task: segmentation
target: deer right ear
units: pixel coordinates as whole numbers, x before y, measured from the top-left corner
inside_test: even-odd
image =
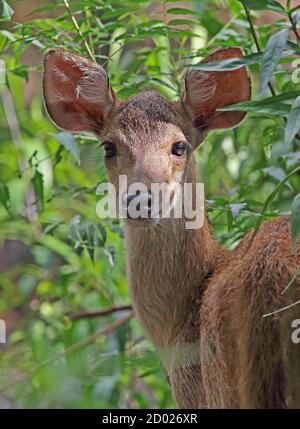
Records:
[[[213,129],[221,129],[232,128],[238,125],[247,113],[239,111],[225,112],[217,111],[217,109],[233,104],[249,100],[251,96],[251,84],[247,69],[244,67],[239,69],[231,71],[215,71],[211,72],[192,69],[187,73],[185,81],[185,93],[182,101],[190,115],[196,129],[204,134]],[[226,49],[222,49],[217,51],[200,63],[209,63],[243,56],[243,51],[238,47],[231,47]]]
[[[108,79],[105,71],[101,66],[82,57],[60,49],[52,49],[45,55],[44,62],[43,86],[45,105],[50,117],[58,127],[68,131],[75,132],[87,131],[98,135],[102,128],[108,113],[116,101],[113,91],[110,89]]]

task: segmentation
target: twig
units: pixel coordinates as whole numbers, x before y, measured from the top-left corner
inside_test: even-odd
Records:
[[[95,58],[84,36],[79,26],[77,21],[70,8],[70,6],[68,2],[68,0],[63,0],[64,4],[69,15],[77,32],[83,43],[89,56],[92,61],[95,61]]]
[[[281,308],[270,313],[266,314],[263,315],[264,318],[274,315],[291,308],[299,304],[300,304],[300,300],[297,301],[287,306]]]
[[[282,294],[284,294],[294,282],[300,274],[300,267],[299,267],[294,274],[292,278],[286,287],[282,292]]]
[[[297,25],[295,21],[294,21],[291,13],[288,14],[289,18],[290,22],[291,22],[292,30],[294,33],[299,43],[300,43],[300,36],[297,29]]]
[[[285,178],[279,182],[273,191],[268,197],[265,201],[265,202],[262,209],[260,218],[257,221],[254,229],[248,244],[244,253],[245,254],[248,252],[251,247],[254,240],[263,221],[263,216],[265,213],[269,205],[276,196],[281,188],[282,185],[285,184],[288,179],[292,176],[300,171],[300,166],[298,166],[285,176]]]
[[[79,350],[83,348],[96,341],[99,337],[104,336],[108,336],[119,327],[128,321],[133,317],[133,311],[121,319],[117,320],[116,321],[86,338],[70,346],[64,350],[55,354],[48,359],[25,374],[21,375],[5,385],[0,386],[0,391],[5,391],[8,389],[12,388],[15,384],[24,382],[30,378],[34,374],[41,369],[50,364],[54,362],[61,357],[63,357],[68,354]]]
[[[84,318],[102,317],[105,316],[112,314],[119,311],[132,310],[132,306],[130,305],[125,305],[121,306],[116,306],[106,309],[102,310],[98,310],[82,311],[71,313],[67,316],[72,320],[78,320]]]
[[[257,34],[252,21],[250,13],[247,7],[242,3],[244,9],[249,23],[252,36],[254,40],[254,42],[256,46],[257,52],[261,53],[262,50],[261,49]],[[276,92],[271,82],[268,83],[268,84],[270,91],[273,96],[276,96]]]

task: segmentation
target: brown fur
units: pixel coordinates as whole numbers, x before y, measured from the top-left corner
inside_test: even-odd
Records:
[[[249,244],[249,233],[235,251],[221,249],[213,238],[207,219],[201,229],[191,230],[185,229],[185,219],[162,219],[156,227],[148,221],[125,219],[125,239],[129,284],[135,312],[148,337],[155,345],[168,375],[173,394],[180,407],[187,408],[199,407],[218,408],[280,408],[300,406],[300,348],[291,341],[291,321],[297,317],[297,306],[264,319],[263,315],[294,302],[299,298],[300,280],[296,279],[284,295],[283,290],[300,264],[300,240],[294,253],[291,249],[290,220],[286,216],[262,225],[250,249],[246,251]],[[103,140],[115,142],[118,155],[106,161],[109,179],[117,188],[119,174],[127,175],[129,184],[140,180],[148,186],[153,182],[166,183],[198,182],[191,151],[204,139],[209,128],[236,126],[245,114],[237,112],[228,114],[216,112],[218,106],[250,99],[250,85],[245,69],[218,75],[195,76],[195,72],[187,75],[186,92],[182,102],[171,103],[154,92],[143,93],[123,103],[117,101],[106,83],[102,69],[96,68],[101,100],[110,100],[103,111],[96,112],[94,104],[89,104],[80,119],[80,126],[90,131],[92,118],[95,132]],[[45,103],[61,118],[66,114],[64,126],[71,131],[76,130],[78,117],[85,105],[80,95],[71,99],[73,85],[68,81],[66,104],[62,93],[63,83],[54,84],[60,73],[56,69],[55,52],[51,54],[46,63]],[[76,77],[74,85],[77,89],[84,76],[83,61],[76,56],[59,53],[59,59],[65,57],[68,65],[72,64],[72,72]],[[213,81],[213,91],[209,95],[207,86],[201,103],[193,99],[195,82]],[[171,155],[172,143],[185,140],[188,145],[187,153],[179,159]],[[214,58],[240,56],[242,52],[235,48],[219,52]],[[201,85],[196,91],[201,101]],[[73,122],[71,112],[77,112]],[[92,87],[89,93],[95,93]]]

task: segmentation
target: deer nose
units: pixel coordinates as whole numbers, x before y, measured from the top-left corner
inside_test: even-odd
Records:
[[[126,208],[127,206],[127,214],[129,218],[141,218],[148,217],[151,211],[151,191],[141,193],[138,189],[136,192],[128,193],[127,192],[123,194],[123,203]],[[134,201],[134,204],[129,204]]]

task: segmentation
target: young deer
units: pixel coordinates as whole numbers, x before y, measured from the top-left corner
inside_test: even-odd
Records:
[[[290,220],[286,216],[263,224],[249,249],[250,233],[246,236],[234,251],[222,250],[213,237],[206,217],[202,228],[188,230],[185,226],[186,219],[173,217],[157,219],[125,219],[125,241],[128,265],[128,278],[135,313],[149,339],[153,342],[162,360],[176,401],[182,408],[279,408],[300,406],[300,346],[291,342],[291,322],[298,316],[297,306],[263,319],[264,314],[288,305],[299,299],[300,279],[296,279],[286,292],[282,292],[300,265],[300,241],[295,252],[291,251]],[[92,132],[102,140],[106,153],[106,164],[109,180],[118,189],[118,175],[127,175],[128,183],[143,182],[149,190],[151,183],[166,183],[172,200],[172,183],[182,184],[198,182],[192,153],[200,144],[210,130],[236,127],[244,117],[244,112],[218,112],[221,107],[250,99],[250,82],[246,68],[227,72],[201,72],[193,69],[186,74],[184,95],[179,102],[170,102],[155,92],[144,92],[123,102],[117,100],[103,68],[77,55],[58,49],[52,49],[45,56],[44,88],[45,102],[49,115],[57,126],[71,132]],[[214,53],[204,61],[208,62],[243,56],[240,48],[232,47]],[[127,203],[138,195],[125,195]]]

